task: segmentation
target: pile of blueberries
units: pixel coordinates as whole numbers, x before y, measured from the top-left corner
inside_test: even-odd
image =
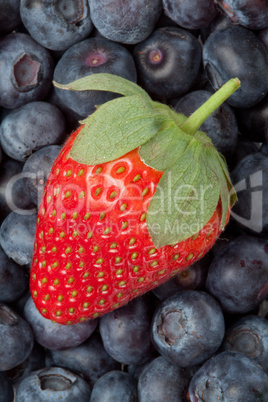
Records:
[[[268,401],[268,102],[268,0],[186,0],[124,0],[0,0],[0,315],[0,402],[22,401],[105,402],[199,402],[245,402]],[[66,139],[79,124],[80,120],[92,113],[97,106],[115,97],[113,93],[90,91],[79,92],[65,91],[54,87],[52,80],[65,84],[82,77],[99,72],[115,74],[140,84],[154,100],[168,104],[177,111],[188,116],[228,79],[238,76],[242,86],[200,127],[212,140],[215,146],[226,158],[238,196],[228,226],[213,248],[204,258],[156,289],[103,317],[75,325],[63,326],[44,319],[36,309],[29,293],[29,279],[37,212],[45,183],[52,165]]]

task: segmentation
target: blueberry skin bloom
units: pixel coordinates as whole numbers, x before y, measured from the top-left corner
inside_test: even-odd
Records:
[[[96,73],[108,73],[118,75],[131,81],[136,82],[137,74],[135,64],[131,53],[121,44],[112,42],[101,37],[86,39],[72,46],[65,52],[56,65],[54,72],[54,80],[61,84],[67,84],[77,79]],[[60,106],[62,105],[82,117],[86,117],[95,111],[97,105],[100,105],[119,96],[115,94],[105,91],[96,91],[92,90],[84,91],[66,91],[55,87],[55,94]]]
[[[244,27],[231,25],[224,29],[220,29],[213,32],[206,41],[203,48],[203,62],[206,73],[211,84],[215,90],[219,89],[223,84],[233,77],[238,77],[241,82],[241,86],[234,94],[230,96],[226,102],[232,106],[239,108],[243,108],[252,107],[263,99],[268,91],[268,53],[262,41],[252,32]]]
[[[113,41],[128,44],[135,44],[144,40],[151,34],[160,15],[162,10],[162,0],[137,0],[133,1],[129,0],[124,1],[118,0],[89,0],[91,19],[98,31],[106,38]]]
[[[6,371],[14,368],[25,361],[29,357],[34,345],[34,339],[32,331],[28,323],[7,305],[1,303],[0,308],[0,371]]]
[[[207,293],[202,291],[188,290],[190,291],[180,291],[164,300],[156,309],[152,322],[152,339],[155,346],[159,353],[173,363],[177,364],[181,367],[188,367],[200,364],[209,358],[217,351],[221,344],[224,336],[225,327],[224,318],[220,307],[217,301]]]
[[[157,99],[166,99],[179,96],[187,92],[195,82],[200,68],[202,52],[201,47],[197,39],[190,33],[185,30],[175,27],[165,27],[155,30],[149,38],[135,46],[133,54],[137,69],[139,82],[150,95]]]
[[[263,402],[268,400],[268,375],[257,365],[247,357],[239,353],[231,352],[223,352],[212,358],[202,365],[200,369],[195,374],[190,383],[189,390],[190,402],[217,401],[240,402]]]
[[[240,319],[226,331],[225,338],[222,346],[224,351],[232,351],[242,353],[244,354],[262,367],[264,371],[268,372],[268,320],[255,315],[249,315]]]
[[[16,394],[16,402],[48,402],[60,401],[69,402],[87,402],[90,400],[91,390],[90,386],[83,378],[76,374],[62,368],[56,367],[51,368],[45,368],[34,372],[20,382]]]
[[[74,44],[86,38],[91,32],[93,28],[89,11],[88,0],[72,1],[62,1],[46,0],[45,2],[40,0],[21,0],[20,11],[21,18],[24,25],[30,34],[38,43],[47,48],[52,50],[61,51],[65,50]]]
[[[0,57],[1,61],[0,68],[0,105],[9,109],[15,109],[31,101],[40,100],[44,99],[51,87],[53,74],[54,64],[52,57],[48,50],[37,43],[30,35],[22,33],[11,33],[0,40]]]

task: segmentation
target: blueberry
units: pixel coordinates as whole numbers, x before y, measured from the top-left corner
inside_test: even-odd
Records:
[[[215,2],[218,7],[230,20],[234,24],[238,24],[244,26],[253,30],[255,29],[259,30],[268,26],[268,5],[266,0],[261,0],[257,2],[257,4],[255,0],[215,0]]]
[[[0,346],[0,371],[7,371],[17,366],[25,361],[29,356],[32,350],[34,343],[33,333],[28,323],[11,308],[7,305],[2,303],[0,305],[0,337],[1,341]]]
[[[268,375],[258,366],[247,357],[239,353],[231,352],[223,352],[212,358],[202,365],[200,369],[195,374],[190,383],[189,390],[190,402],[213,401],[244,402],[260,402],[268,400]]]
[[[109,372],[105,374],[97,380],[93,387],[90,402],[108,402],[112,401],[129,402],[138,402],[137,398],[137,394],[136,381],[127,373],[119,370],[115,370]]]
[[[174,21],[165,14],[164,10],[162,10],[162,11],[159,18],[158,19],[154,29],[155,30],[159,28],[168,27],[178,27],[178,26],[175,21]],[[199,30],[192,30],[194,31],[189,30],[187,31],[194,32],[194,35],[198,37],[199,33]]]
[[[208,269],[211,259],[210,255],[208,253],[206,256],[194,263],[186,269],[182,271],[177,274],[171,279],[159,286],[153,289],[152,292],[159,300],[163,300],[167,297],[175,293],[179,290],[190,290],[201,289],[205,287],[206,278]]]
[[[27,272],[14,262],[8,258],[6,254],[0,246],[0,302],[7,303],[13,302],[18,299],[28,290],[29,284],[29,276]]]
[[[9,304],[19,315],[23,316],[24,312],[24,309],[25,305],[29,298],[31,294],[29,289],[28,291],[23,294],[20,298]]]
[[[232,24],[229,18],[221,13],[222,12],[218,12],[215,17],[207,27],[205,27],[200,30],[200,36],[203,43],[206,41],[210,34],[216,30],[220,29],[224,29]]]
[[[45,367],[45,349],[35,342],[31,352],[27,359],[22,363],[10,370],[6,371],[7,376],[12,382],[14,388],[17,388],[18,384],[23,379],[27,377],[34,371],[41,369]],[[1,398],[0,401],[1,402]]]
[[[51,368],[45,368],[34,372],[20,382],[16,394],[16,402],[54,402],[58,401],[71,402],[87,402],[90,400],[91,390],[90,386],[83,378],[76,374],[62,368],[55,367]]]
[[[249,140],[243,136],[242,135],[238,135],[238,139],[236,148],[233,156],[232,163],[233,167],[237,165],[243,158],[251,154],[255,154],[258,153],[259,149],[257,145],[253,141]]]
[[[66,84],[82,77],[96,73],[107,73],[114,74],[135,82],[137,74],[134,61],[130,52],[121,44],[112,42],[101,37],[86,39],[72,46],[66,50],[56,65],[54,72],[54,80],[59,83]],[[68,91],[56,88],[54,89],[60,106],[61,104],[68,108],[83,118],[94,112],[97,106],[118,96],[112,93],[104,91]]]
[[[59,96],[56,93],[56,92],[55,88],[53,88],[48,98],[47,99],[50,103],[58,107],[64,115],[66,124],[66,137],[68,136],[79,127],[79,120],[81,120],[81,115],[80,115],[69,108],[64,102],[64,101],[65,100],[61,101]]]
[[[225,229],[220,235],[213,246],[211,250],[212,259],[211,259],[209,264],[208,265],[208,269],[214,256],[218,254],[221,250],[233,240],[238,237],[241,233],[237,228],[233,222],[232,219],[228,224]],[[207,271],[206,276],[206,280],[207,278],[208,271]]]
[[[268,118],[268,93],[263,100],[256,105],[250,108],[242,109],[236,109],[236,116],[238,124],[239,129],[243,137],[255,142],[265,142],[265,138],[266,122]]]
[[[258,311],[258,316],[261,317],[266,318],[264,319],[268,320],[268,298],[266,298],[260,305]]]
[[[178,285],[174,278],[169,279],[169,280],[158,286],[151,291],[160,301],[164,300],[168,297],[174,294],[179,290]],[[188,267],[187,270],[185,271],[188,271]]]
[[[8,257],[15,261],[18,265],[30,265],[32,261],[33,250],[34,246],[34,240],[36,225],[36,214],[32,214],[28,215],[20,214],[14,211],[8,215],[2,223],[0,230],[0,244],[6,253]]]
[[[0,32],[8,33],[15,29],[21,24],[20,9],[20,0],[1,0],[0,3]]]
[[[164,10],[163,10],[157,22],[154,30],[165,27],[177,27],[178,29],[178,24],[173,20],[165,14]],[[197,38],[199,38],[200,32],[200,30],[198,29],[187,29],[187,32],[191,33],[193,35]]]
[[[30,35],[23,33],[18,33],[14,32],[7,35],[0,40],[0,57],[1,61],[0,68],[0,105],[10,109],[14,109],[32,101],[43,100],[48,93],[51,87],[53,74],[54,63],[51,55],[48,50],[44,48],[32,39]]]
[[[127,365],[126,368],[127,371],[137,382],[142,372],[148,364],[149,365],[156,357],[154,356],[153,358],[148,361],[145,362],[145,363],[137,365]]]
[[[226,102],[230,105],[239,108],[245,108],[252,107],[263,99],[268,91],[268,77],[267,73],[268,67],[268,53],[262,41],[252,32],[244,27],[231,25],[224,29],[214,31],[209,37],[204,44],[203,51],[203,61],[205,70],[212,85],[215,91],[231,78],[238,77],[241,82],[241,86],[234,94],[230,96]]]
[[[209,266],[212,258],[210,254],[207,254],[191,265],[186,269],[180,272],[174,276],[174,280],[177,285],[178,290],[197,290],[201,289],[201,290],[205,288],[206,279]]]
[[[0,124],[1,122],[11,111],[11,109],[6,109],[8,108],[2,107],[0,105]]]
[[[250,312],[260,304],[268,294],[268,261],[267,257],[268,249],[268,244],[266,239],[245,235],[236,238],[223,248],[213,259],[209,268],[206,285],[207,289],[220,303],[225,312],[240,314]]]
[[[53,164],[60,151],[62,147],[58,145],[50,145],[46,146],[35,152],[27,159],[23,167],[23,183],[25,190],[28,194],[31,200],[35,205],[39,205],[41,200],[43,191],[46,183]]]
[[[13,402],[14,400],[14,393],[12,383],[10,379],[8,377],[5,372],[0,372],[0,402]]]
[[[160,402],[167,401],[171,402],[180,401],[186,401],[187,392],[191,377],[190,376],[189,369],[184,369],[161,356],[148,363],[141,373],[138,380],[138,392],[139,402]]]
[[[224,318],[220,307],[217,301],[207,293],[203,291],[187,290],[180,291],[161,302],[156,309],[152,322],[152,339],[155,346],[159,353],[173,363],[183,367],[187,367],[194,366],[203,362],[213,355],[219,348],[223,339],[225,327]]]
[[[264,152],[256,152],[245,157],[234,167],[231,173],[232,182],[237,192],[238,200],[234,206],[232,212],[232,216],[237,225],[245,232],[255,235],[266,236],[268,232],[268,159]]]
[[[200,1],[198,0],[190,0],[186,1],[180,0],[163,0],[163,8],[165,13],[180,26],[189,29],[199,29],[208,26],[217,14],[217,10],[213,0]]]
[[[36,208],[35,207],[30,200],[29,195],[25,192],[23,184],[22,175],[23,163],[10,158],[6,158],[1,162],[0,177],[0,220],[1,222],[6,218],[8,214],[14,210],[26,210],[30,213],[34,213],[36,211],[32,209]]]
[[[267,143],[263,143],[260,148],[260,151],[266,155],[268,155],[268,144]]]
[[[53,50],[65,50],[74,44],[86,38],[91,32],[93,28],[89,11],[88,0],[82,0],[78,2],[69,0],[65,1],[52,1],[52,0],[44,2],[40,0],[21,0],[20,11],[21,18],[24,25],[32,37],[40,44],[46,48]]]
[[[166,99],[182,95],[188,91],[192,86],[197,78],[201,62],[201,56],[202,52],[200,44],[197,39],[192,34],[185,30],[175,27],[164,27],[154,31],[151,36],[144,41],[136,45],[134,48],[133,54],[137,69],[138,75],[138,81],[151,96],[157,99]]]
[[[253,360],[254,362],[262,367],[264,371],[268,372],[268,320],[255,315],[248,315],[236,321],[226,332],[224,341],[222,347],[224,351],[232,351],[242,353]]]
[[[65,119],[61,111],[55,106],[47,102],[41,101],[34,102],[31,102],[14,110],[5,117],[1,123],[0,130],[0,140],[2,148],[6,154],[12,158],[23,162],[35,151],[45,146],[55,144],[61,143],[64,138],[65,132]]]
[[[234,152],[237,144],[238,134],[238,129],[235,114],[231,107],[224,102],[216,111],[211,114],[201,126],[200,130],[205,132],[209,136],[217,150],[226,157],[231,156]],[[181,98],[175,106],[174,109],[179,113],[189,116],[200,106],[211,97],[211,92],[204,90],[198,90],[196,91],[190,92]]]
[[[110,40],[124,44],[135,44],[144,40],[151,34],[160,15],[162,10],[162,0],[151,0],[145,4],[144,0],[127,1],[113,0],[115,1],[105,0],[89,0],[91,18],[95,26],[104,37]]]
[[[63,325],[55,323],[43,317],[36,308],[32,298],[30,296],[24,307],[24,317],[31,327],[36,341],[42,346],[51,350],[61,350],[77,346],[85,341],[95,330],[98,322],[97,320],[88,320],[82,323],[71,325]]]
[[[75,372],[81,373],[91,384],[96,383],[97,379],[104,375],[104,374],[113,370],[119,370],[121,366],[120,363],[113,359],[105,350],[99,333],[96,330],[86,341],[77,346],[63,350],[47,350],[47,355],[46,359],[47,365],[63,367]]]
[[[257,35],[259,38],[264,44],[267,50],[268,50],[268,26],[265,28],[257,31]]]
[[[150,329],[152,314],[152,309],[148,297],[141,297],[133,300],[126,305],[112,312],[100,317],[100,332],[104,346],[104,347],[108,354],[121,363],[126,364],[141,364],[150,359],[155,353],[150,337]]]

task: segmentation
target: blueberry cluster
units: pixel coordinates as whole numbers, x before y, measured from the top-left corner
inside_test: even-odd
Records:
[[[268,0],[147,0],[57,0],[0,0],[0,335],[0,402],[70,401],[111,402],[188,402],[209,401],[245,402],[268,401],[268,102]],[[29,268],[31,264],[37,211],[49,172],[65,141],[82,119],[93,112],[100,105],[118,96],[104,91],[67,92],[52,85],[53,80],[64,84],[99,71],[114,74],[140,84],[154,100],[168,104],[178,112],[188,116],[228,79],[238,76],[242,87],[201,125],[216,147],[226,157],[238,197],[228,227],[208,255],[158,288],[103,317],[76,325],[64,326],[46,320],[37,311],[29,293]]]

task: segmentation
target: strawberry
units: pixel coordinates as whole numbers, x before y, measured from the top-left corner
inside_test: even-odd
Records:
[[[75,90],[109,90],[124,95],[102,105],[72,133],[54,164],[45,187],[38,215],[30,283],[31,293],[36,306],[43,316],[62,324],[72,324],[103,315],[125,304],[132,299],[163,283],[205,255],[215,242],[227,223],[235,197],[225,162],[215,149],[208,137],[197,129],[208,115],[239,87],[239,81],[235,79],[228,82],[189,118],[175,113],[165,105],[154,102],[139,86],[124,79],[106,74],[95,74],[64,86],[54,83],[62,89]]]

